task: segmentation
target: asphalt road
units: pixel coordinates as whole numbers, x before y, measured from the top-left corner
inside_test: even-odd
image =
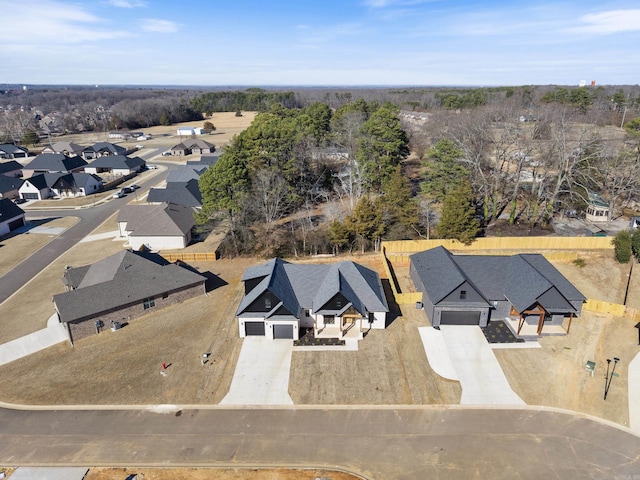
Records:
[[[110,216],[131,200],[131,194],[119,199],[111,199],[106,202],[90,208],[46,210],[26,210],[27,219],[40,218],[55,218],[63,216],[76,216],[80,218],[79,222],[64,232],[0,278],[0,303],[3,302],[61,255],[75,245],[83,238],[89,234]],[[167,174],[166,170],[139,184],[140,188],[139,195],[147,189],[165,179]],[[166,166],[170,169],[176,166],[167,162]]]
[[[136,410],[93,410],[33,411],[0,409],[0,465],[45,466],[65,465],[88,466],[312,466],[345,469],[371,479],[541,479],[572,479],[633,478],[640,473],[640,438],[617,428],[585,418],[555,411],[526,409],[508,410],[435,407],[375,408],[353,406],[336,408],[234,409],[181,410],[163,414]]]

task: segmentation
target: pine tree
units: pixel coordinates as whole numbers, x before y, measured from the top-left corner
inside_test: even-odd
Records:
[[[444,200],[440,220],[436,228],[436,233],[440,238],[451,239],[455,239],[467,245],[471,244],[475,238],[480,232],[480,227],[479,222],[476,216],[473,193],[470,184],[466,181],[447,194]]]

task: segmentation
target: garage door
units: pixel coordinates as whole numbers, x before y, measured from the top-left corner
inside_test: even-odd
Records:
[[[274,339],[293,339],[293,325],[273,325]]]
[[[265,336],[265,326],[264,322],[245,322],[245,332],[247,336]]]
[[[441,311],[441,324],[446,325],[478,325],[480,322],[480,312],[474,311]]]
[[[38,200],[39,198],[39,194],[37,193],[22,193],[22,198],[26,200]]]
[[[18,219],[11,222],[9,222],[8,226],[10,231],[14,230],[23,226],[24,226],[24,220],[22,217]]]

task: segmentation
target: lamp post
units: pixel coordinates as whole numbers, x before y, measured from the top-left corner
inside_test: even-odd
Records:
[[[606,359],[607,363],[607,371],[605,379],[605,383],[604,400],[606,400],[611,383],[611,381],[615,373],[615,370],[616,366],[620,359],[617,357],[613,357],[614,364],[611,370],[611,374],[609,376],[609,367],[611,363],[611,359]]]

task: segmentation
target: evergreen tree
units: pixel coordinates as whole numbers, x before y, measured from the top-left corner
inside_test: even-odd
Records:
[[[330,225],[327,231],[327,236],[330,244],[331,244],[334,255],[335,255],[343,248],[350,245],[352,241],[352,234],[345,225],[345,224],[335,219]]]
[[[382,199],[384,206],[389,218],[389,223],[398,223],[409,229],[415,229],[419,222],[418,206],[413,196],[411,184],[407,178],[403,176],[401,166],[398,165],[386,184],[385,191]]]
[[[40,140],[39,136],[35,131],[31,129],[26,129],[22,138],[22,143],[26,145],[33,145],[38,144]]]
[[[475,238],[480,232],[480,225],[478,220],[475,215],[476,211],[474,203],[474,198],[470,183],[467,181],[462,183],[455,189],[449,192],[444,199],[440,220],[436,227],[436,233],[440,238],[451,239],[455,239],[467,245],[471,244]]]
[[[376,251],[381,237],[385,231],[385,226],[382,206],[379,201],[373,201],[367,196],[363,196],[358,202],[355,207],[353,213],[346,218],[345,222],[347,229],[360,239],[361,252],[364,253],[366,242],[370,241],[374,242],[374,247]]]
[[[461,162],[462,152],[451,139],[441,139],[427,154],[428,158],[423,164],[426,169],[426,179],[421,185],[423,193],[427,194],[438,202],[442,202],[448,193],[456,188],[462,183],[468,180],[469,176],[469,171]]]
[[[632,252],[632,237],[628,230],[623,230],[618,232],[612,241],[614,248],[614,252],[616,260],[620,263],[628,263],[631,258]]]

